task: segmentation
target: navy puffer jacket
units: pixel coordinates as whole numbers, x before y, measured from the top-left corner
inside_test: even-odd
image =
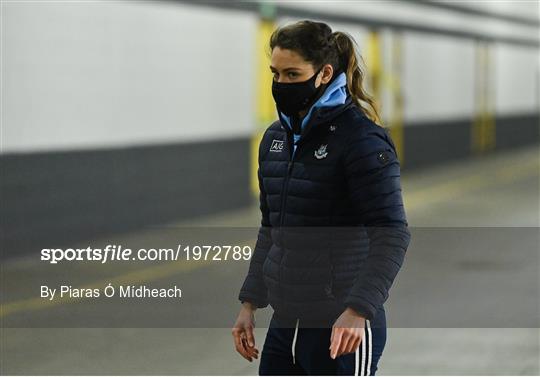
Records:
[[[387,130],[370,120],[348,95],[344,104],[314,109],[293,154],[293,132],[285,124],[283,116],[268,127],[259,146],[258,173],[262,218],[257,240],[247,275],[239,292],[239,300],[250,302],[261,308],[270,304],[276,316],[320,320],[329,325],[349,306],[368,319],[372,319],[388,297],[389,290],[403,262],[410,240],[410,233],[403,204],[400,182],[400,167],[395,147]]]

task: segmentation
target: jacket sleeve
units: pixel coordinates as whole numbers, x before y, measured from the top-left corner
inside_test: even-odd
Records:
[[[262,182],[262,178],[260,170],[260,159],[261,147],[259,147],[259,166],[257,171],[259,186],[259,198],[260,208],[262,216],[255,247],[251,258],[247,275],[240,290],[238,298],[242,302],[249,302],[260,308],[268,306],[267,292],[267,288],[264,282],[262,268],[268,252],[272,244],[270,228],[269,211],[267,204],[265,191]]]
[[[364,225],[369,239],[369,252],[361,267],[354,283],[344,301],[345,305],[353,309],[369,320],[373,319],[377,311],[388,298],[390,288],[403,263],[405,254],[411,238],[402,199],[400,179],[400,166],[394,144],[385,128],[375,125],[362,130],[350,139],[344,154],[344,166],[348,191],[357,223]]]

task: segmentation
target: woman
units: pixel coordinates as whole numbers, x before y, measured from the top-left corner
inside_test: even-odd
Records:
[[[354,40],[346,33],[332,31],[328,24],[306,20],[276,29],[270,39],[271,69],[274,74],[272,92],[276,103],[279,119],[268,127],[259,146],[258,173],[262,218],[257,241],[247,274],[239,295],[242,307],[232,331],[237,351],[249,361],[259,357],[253,334],[255,309],[270,305],[274,311],[263,348],[259,368],[259,375],[374,375],[386,341],[386,323],[384,306],[390,287],[403,261],[410,237],[401,195],[399,163],[394,145],[386,129],[377,124],[378,116],[374,103],[362,88],[363,75],[359,66]]]

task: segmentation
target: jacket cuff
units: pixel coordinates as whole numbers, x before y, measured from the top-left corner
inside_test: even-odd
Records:
[[[259,297],[254,296],[247,293],[241,292],[238,297],[241,303],[248,302],[254,305],[258,308],[263,308],[268,306],[268,301]]]
[[[377,308],[368,302],[357,297],[348,297],[344,302],[345,306],[349,307],[354,310],[363,317],[368,320],[373,320],[377,312]]]

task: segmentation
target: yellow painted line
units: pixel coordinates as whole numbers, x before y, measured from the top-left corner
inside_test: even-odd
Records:
[[[382,112],[381,114],[382,92],[382,84],[384,69],[381,48],[380,31],[373,29],[368,32],[366,45],[367,49],[365,59],[367,65],[368,75],[367,75],[370,79],[370,85],[373,97],[375,101],[375,106],[379,115],[379,119],[375,119],[376,123],[383,125]]]
[[[529,177],[533,174],[538,174],[540,164],[537,160],[517,166],[510,166],[499,169],[491,174],[482,173],[477,175],[462,177],[453,181],[441,184],[433,185],[425,189],[417,190],[412,193],[404,195],[405,207],[410,210],[416,210],[424,206],[430,205],[436,202],[447,201],[469,192],[487,187],[491,187],[495,184],[512,182],[525,177]],[[85,289],[102,288],[109,284],[116,285],[127,285],[158,280],[178,273],[196,270],[206,266],[215,261],[209,260],[190,262],[182,261],[169,262],[150,267],[132,271],[124,274],[90,283],[79,288]],[[52,300],[40,298],[25,299],[4,304],[0,307],[0,318],[21,311],[39,310],[58,305],[76,302],[86,298],[75,298],[66,297]],[[254,244],[255,240],[249,240],[241,244]]]
[[[471,126],[471,151],[474,153],[482,153],[495,147],[496,139],[496,127],[494,111],[494,103],[492,83],[493,83],[493,62],[492,51],[490,43],[478,42],[475,47],[475,114],[473,122]]]
[[[252,194],[258,198],[259,189],[257,173],[258,165],[258,154],[259,144],[266,128],[274,121],[277,116],[275,104],[272,94],[272,85],[273,75],[269,67],[271,52],[269,49],[269,42],[272,34],[276,27],[275,22],[271,19],[261,18],[259,22],[257,31],[255,52],[257,64],[256,69],[256,113],[255,126],[256,130],[253,134],[250,145],[250,186]]]
[[[448,201],[452,199],[457,198],[467,192],[471,192],[479,189],[492,187],[495,184],[501,184],[515,181],[522,178],[531,176],[538,173],[540,168],[540,162],[536,161],[529,161],[531,162],[521,164],[518,166],[509,166],[495,170],[492,174],[484,173],[462,177],[458,179],[444,183],[432,185],[424,189],[416,190],[411,193],[404,193],[405,208],[416,210],[423,207],[442,201]]]
[[[386,85],[390,90],[392,101],[392,112],[390,116],[390,127],[389,127],[392,139],[395,145],[401,166],[405,166],[404,135],[404,108],[403,91],[401,83],[401,79],[403,74],[402,53],[403,45],[401,33],[393,33],[392,38],[391,69],[390,73],[382,75]]]

